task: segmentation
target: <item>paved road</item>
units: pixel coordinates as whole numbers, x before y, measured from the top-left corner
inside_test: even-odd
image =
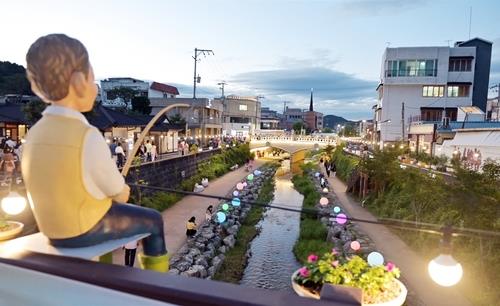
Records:
[[[165,238],[168,251],[172,257],[182,246],[186,241],[186,223],[191,216],[195,216],[199,226],[205,219],[205,214],[206,208],[210,205],[216,206],[220,200],[199,197],[195,196],[186,196],[173,206],[162,212],[164,222]],[[220,196],[226,196],[235,187],[236,183],[246,177],[249,173],[245,171],[244,166],[238,169],[230,172],[221,177],[209,182],[209,186],[201,193]],[[124,263],[124,251],[120,249],[113,252],[113,263],[123,265]],[[265,163],[265,161],[257,160],[254,163],[255,167],[259,167]],[[137,257],[134,266],[138,267]]]
[[[393,262],[401,269],[403,281],[408,288],[411,295],[411,306],[417,305],[440,306],[468,306],[473,305],[455,288],[448,288],[439,286],[433,282],[427,272],[427,263],[423,260],[413,251],[397,236],[384,226],[364,223],[359,223],[359,227],[369,236],[386,259]],[[331,187],[349,216],[357,218],[376,221],[377,219],[367,210],[361,207],[361,205],[346,192],[346,185],[336,177],[332,177],[328,180]]]

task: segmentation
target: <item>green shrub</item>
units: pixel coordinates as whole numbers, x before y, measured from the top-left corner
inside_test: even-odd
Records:
[[[360,161],[360,159],[354,156],[348,155],[343,152],[343,146],[337,146],[334,152],[331,160],[335,163],[337,176],[342,180],[346,182],[349,180],[351,175],[358,165]]]
[[[182,197],[178,194],[162,192],[157,192],[152,195],[153,196],[147,197],[143,197],[141,205],[146,207],[154,209],[161,212],[177,203]]]
[[[301,219],[299,237],[293,249],[295,256],[301,263],[305,263],[308,255],[312,253],[321,254],[325,252],[329,252],[333,249],[333,244],[326,241],[327,235],[327,227],[319,221],[316,216],[309,214],[302,214]],[[302,175],[295,175],[292,179],[295,189],[299,192],[304,195],[303,204],[303,208],[310,209],[314,209],[321,196],[317,191],[312,180],[308,174]],[[314,171],[317,169],[312,167],[309,170]]]

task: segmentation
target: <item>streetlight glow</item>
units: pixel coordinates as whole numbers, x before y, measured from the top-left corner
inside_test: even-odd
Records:
[[[428,271],[430,276],[434,282],[441,286],[448,287],[452,286],[456,284],[461,280],[463,273],[462,265],[455,260],[450,254],[442,254],[430,261],[428,265]]]
[[[6,197],[2,199],[1,204],[2,210],[6,213],[10,215],[17,215],[21,213],[25,209],[26,205],[26,199],[14,191],[11,191]]]

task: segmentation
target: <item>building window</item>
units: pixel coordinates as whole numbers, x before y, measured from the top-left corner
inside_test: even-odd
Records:
[[[423,94],[422,92],[423,97],[443,97],[444,95],[444,86],[423,86]]]
[[[469,85],[449,85],[448,88],[448,97],[468,97],[469,95]]]
[[[471,71],[472,62],[472,58],[450,58],[449,63],[449,71]]]
[[[394,77],[398,76],[407,77],[423,76],[424,77],[433,76],[437,76],[437,59],[424,60],[424,59],[414,60],[393,60],[387,61],[386,77]]]
[[[247,105],[240,104],[239,106],[239,110],[242,111],[247,111],[248,109]]]

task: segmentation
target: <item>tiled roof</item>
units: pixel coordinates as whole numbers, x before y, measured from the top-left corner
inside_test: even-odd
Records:
[[[177,88],[176,87],[161,83],[155,82],[153,82],[150,87],[151,89],[174,95],[179,95],[179,92]]]
[[[16,103],[9,104],[11,103],[3,105],[0,105],[0,122],[5,122],[23,124],[27,124],[27,119],[26,121],[25,115],[22,109],[24,106],[24,104]]]

